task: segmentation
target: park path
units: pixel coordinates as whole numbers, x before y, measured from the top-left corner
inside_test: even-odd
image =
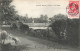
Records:
[[[19,33],[21,32],[14,30],[16,31],[8,30],[6,31],[8,32],[19,38],[21,42],[20,45],[23,45],[27,46],[28,50],[27,48],[27,51],[80,51],[77,49],[72,48],[68,46],[66,46],[64,44],[64,46],[57,43],[46,40],[33,37],[25,35],[24,33]],[[24,51],[26,51],[25,49]]]

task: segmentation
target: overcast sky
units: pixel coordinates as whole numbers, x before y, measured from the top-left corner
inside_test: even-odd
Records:
[[[68,0],[13,0],[13,2],[11,4],[15,6],[15,10],[18,11],[18,14],[24,16],[25,16],[27,13],[29,17],[39,17],[42,13],[43,15],[47,14],[49,18],[50,17],[51,17],[55,15],[56,14],[60,14],[58,13],[64,14],[68,14],[66,12],[66,8],[69,2]],[[46,5],[44,6],[41,5]]]

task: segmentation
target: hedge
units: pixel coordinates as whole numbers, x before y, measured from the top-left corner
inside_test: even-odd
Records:
[[[79,44],[79,36],[78,38],[79,34],[79,19],[68,19],[66,20],[58,20],[53,23],[50,25],[52,28],[54,32],[55,32],[59,39],[58,38],[59,42],[67,44],[72,45],[78,46]]]

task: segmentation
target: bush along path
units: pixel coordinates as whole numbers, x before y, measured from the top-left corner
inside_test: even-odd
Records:
[[[61,44],[62,43],[76,47],[80,46],[79,45],[79,19],[68,19],[66,20],[57,20],[53,23],[51,24],[53,25],[50,25],[55,33],[56,35],[59,39],[58,39]],[[61,41],[62,42],[60,42],[60,41]]]

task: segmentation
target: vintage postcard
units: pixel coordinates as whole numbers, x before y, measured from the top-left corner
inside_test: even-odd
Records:
[[[0,0],[0,51],[80,51],[80,0]]]

